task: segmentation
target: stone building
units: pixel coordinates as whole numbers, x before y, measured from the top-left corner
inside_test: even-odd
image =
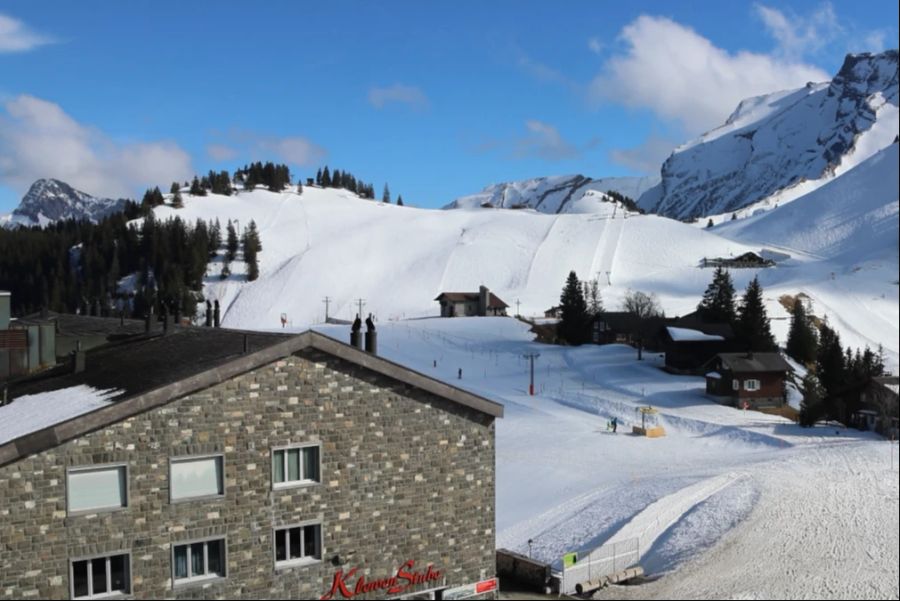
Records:
[[[291,336],[201,328],[172,328],[168,335],[149,335],[92,349],[72,362],[10,387],[10,403],[0,408],[0,599],[47,598],[94,598],[116,593],[139,599],[256,598],[492,598],[495,593],[495,475],[494,420],[502,415],[502,406],[314,332]]]

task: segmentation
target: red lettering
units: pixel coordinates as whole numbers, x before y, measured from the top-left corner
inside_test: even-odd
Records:
[[[437,580],[442,577],[442,572],[434,569],[430,563],[424,572],[413,571],[414,561],[409,560],[399,567],[395,576],[370,581],[366,581],[365,575],[360,575],[356,581],[352,591],[348,587],[347,583],[359,569],[354,568],[345,574],[342,569],[335,573],[330,591],[319,599],[323,601],[333,599],[336,593],[340,593],[346,600],[361,594],[370,593],[377,590],[385,589],[389,595],[401,593],[417,585]]]
[[[354,568],[344,576],[343,570],[339,570],[334,576],[331,590],[324,596],[320,598],[323,601],[329,600],[333,598],[335,593],[339,592],[346,598],[352,598],[357,593],[351,593],[345,584],[345,580],[351,578],[358,569]]]

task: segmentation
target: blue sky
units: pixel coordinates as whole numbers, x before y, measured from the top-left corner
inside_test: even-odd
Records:
[[[777,4],[726,2],[525,2],[521,1],[268,3],[135,1],[45,2],[38,0],[7,0],[0,5],[0,212],[12,210],[33,179],[56,176],[93,195],[140,196],[143,188],[215,169],[231,169],[253,159],[287,162],[298,175],[309,176],[322,164],[349,170],[381,191],[384,181],[410,205],[438,206],[495,182],[577,172],[596,177],[653,173],[674,146],[722,122],[741,98],[829,78],[839,68],[845,53],[898,47],[896,2],[781,2]]]

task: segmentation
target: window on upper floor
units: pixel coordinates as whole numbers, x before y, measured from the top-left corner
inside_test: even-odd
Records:
[[[321,542],[321,524],[307,524],[276,529],[274,538],[275,552],[275,567],[286,567],[311,563],[321,560],[322,555]]]
[[[212,456],[172,458],[170,462],[170,500],[177,501],[200,498],[219,497],[224,496],[224,459],[222,455]]]
[[[317,443],[272,449],[272,476],[273,488],[282,488],[299,485],[317,483],[321,482],[320,473],[320,454],[321,445]]]
[[[226,577],[226,550],[225,539],[212,539],[207,540],[173,545],[173,557],[172,562],[173,580],[174,586],[215,578]]]
[[[71,468],[67,471],[67,505],[69,514],[99,511],[107,511],[127,507],[128,502],[127,469],[126,465],[106,465],[102,466],[79,467]]]

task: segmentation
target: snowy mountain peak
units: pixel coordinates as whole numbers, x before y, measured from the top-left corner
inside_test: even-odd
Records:
[[[73,219],[87,219],[95,222],[111,214],[123,210],[126,202],[125,198],[116,200],[96,197],[75,189],[66,183],[55,179],[39,179],[33,183],[19,205],[13,212],[7,226],[43,226],[60,220]]]
[[[890,50],[879,54],[868,53],[848,55],[833,81],[821,84],[809,83],[802,88],[749,98],[741,102],[723,125],[676,149],[663,165],[661,185],[644,194],[638,203],[645,209],[678,219],[691,219],[732,212],[776,196],[783,202],[789,201],[787,191],[802,184],[805,192],[819,185],[859,164],[891,143],[898,133],[898,50]]]
[[[605,206],[599,203],[615,202],[606,192],[613,191],[633,199],[637,198],[644,192],[658,183],[659,177],[616,177],[596,179],[577,174],[572,175],[545,177],[489,185],[479,193],[458,198],[444,208],[449,209],[502,208],[508,209],[527,208],[548,214],[606,212]]]

